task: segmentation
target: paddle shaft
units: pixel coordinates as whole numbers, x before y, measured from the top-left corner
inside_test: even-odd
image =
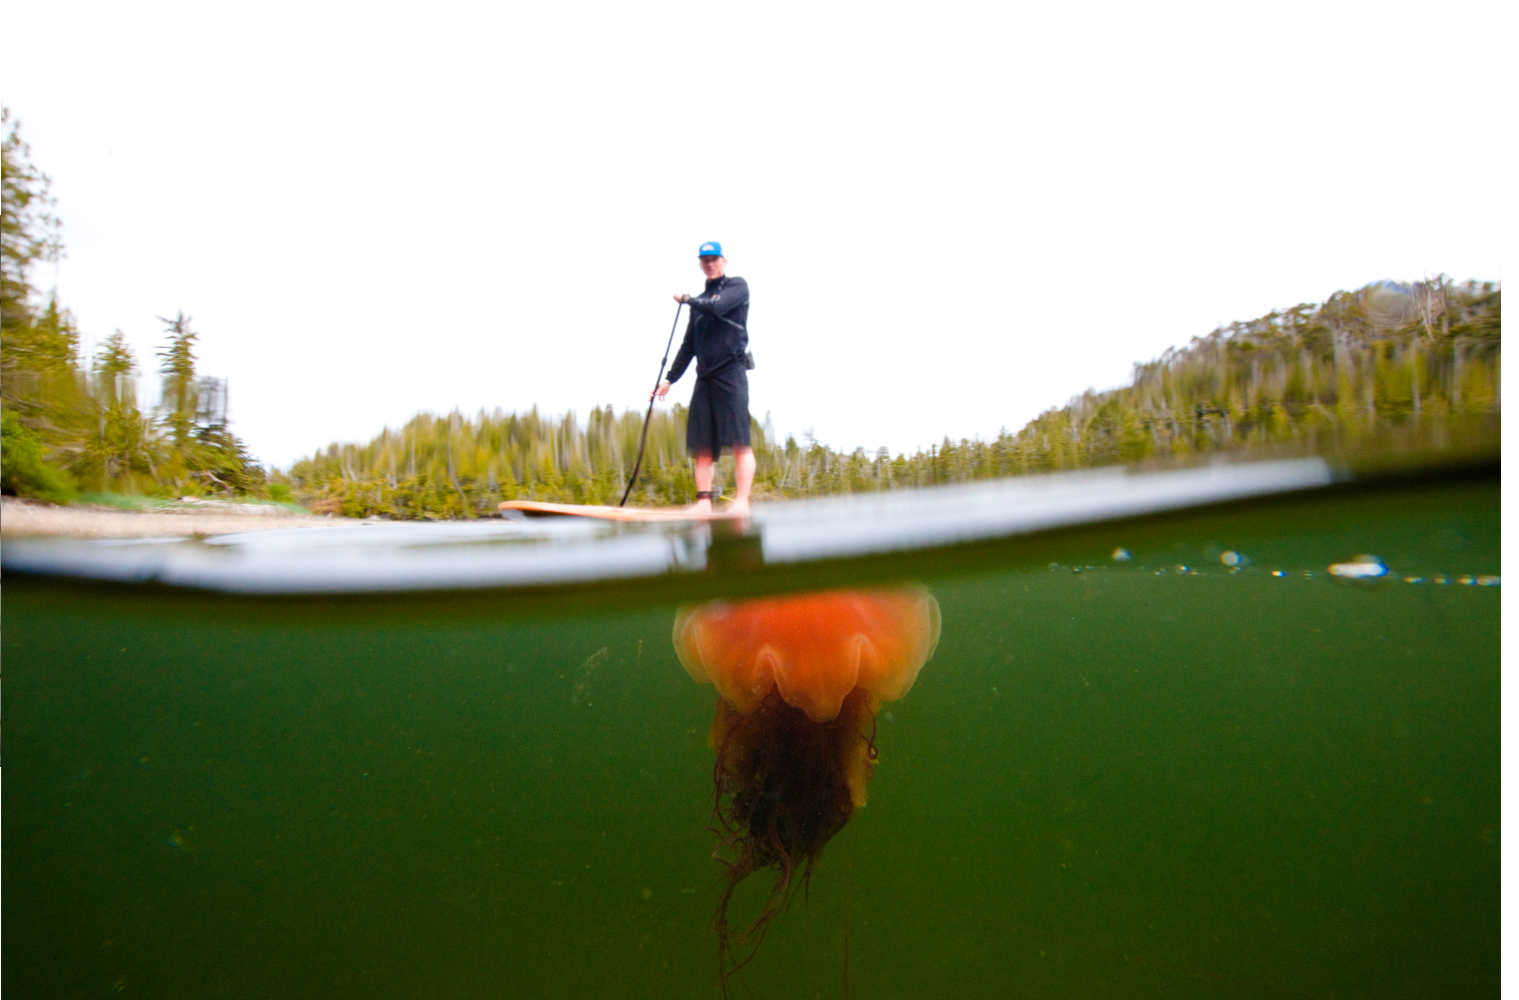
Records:
[[[639,472],[646,445],[647,432],[655,403],[655,396],[652,392],[641,435],[639,450],[633,471],[618,506],[625,506]],[[681,308],[684,303],[678,303],[675,317],[664,354],[654,386],[655,393],[663,379],[669,357],[670,349],[673,344],[673,337],[678,325]]]

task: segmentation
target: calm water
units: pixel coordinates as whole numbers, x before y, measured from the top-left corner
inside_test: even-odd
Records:
[[[744,980],[755,996],[1409,997],[1497,995],[1499,966],[1499,588],[1456,581],[1499,571],[1499,492],[1495,479],[1326,496],[1067,532],[1041,542],[911,564],[942,607],[943,639],[911,693],[882,712],[871,801],[828,847],[810,892],[779,920]],[[12,996],[302,997],[715,996],[710,725],[716,694],[686,677],[670,645],[675,608],[632,597],[624,608],[473,606],[467,614],[394,614],[362,597],[317,609],[175,600],[8,574],[5,581],[4,987]],[[1324,570],[1361,552],[1381,556],[1393,573],[1374,584],[1332,580]],[[1219,560],[1229,550],[1250,561],[1234,573]]]

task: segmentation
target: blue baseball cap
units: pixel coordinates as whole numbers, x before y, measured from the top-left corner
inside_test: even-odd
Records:
[[[699,249],[699,257],[719,257],[724,256],[720,242],[710,241],[702,244]]]

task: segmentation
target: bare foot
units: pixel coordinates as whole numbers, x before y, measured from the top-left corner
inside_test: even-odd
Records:
[[[747,516],[750,512],[750,505],[747,498],[733,500],[727,507],[725,511],[728,515],[739,517]]]
[[[712,504],[710,499],[704,498],[698,500],[687,509],[688,513],[703,515],[710,515],[712,512]]]

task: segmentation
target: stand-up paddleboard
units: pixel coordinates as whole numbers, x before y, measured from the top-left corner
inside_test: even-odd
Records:
[[[523,500],[513,500],[500,503],[499,510],[515,510],[531,515],[567,515],[614,521],[658,522],[671,521],[700,521],[732,518],[738,516],[721,510],[706,514],[698,514],[677,508],[644,508],[581,504],[565,504]]]

